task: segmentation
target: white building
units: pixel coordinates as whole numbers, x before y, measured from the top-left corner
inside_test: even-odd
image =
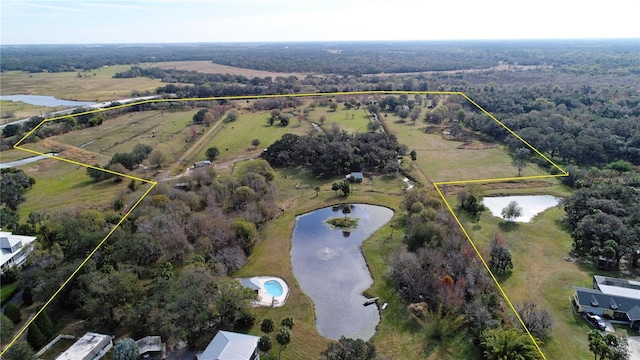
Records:
[[[5,270],[13,266],[19,266],[23,264],[33,249],[33,243],[37,237],[17,235],[14,235],[10,232],[0,231],[0,275]]]
[[[104,356],[113,346],[112,340],[112,336],[88,332],[87,332],[70,347],[56,358],[56,360],[98,360]]]
[[[203,353],[197,356],[198,360],[260,360],[258,345],[259,337],[243,334],[225,331],[219,331],[209,344]]]

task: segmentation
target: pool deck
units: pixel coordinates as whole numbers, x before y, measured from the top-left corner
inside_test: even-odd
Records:
[[[289,288],[287,283],[281,278],[270,276],[255,276],[257,277],[237,279],[246,286],[248,284],[253,286],[247,286],[258,292],[258,299],[254,302],[254,306],[259,307],[283,307],[289,295]],[[281,286],[283,290],[281,296],[274,296],[268,293],[263,285],[269,281],[277,281]]]

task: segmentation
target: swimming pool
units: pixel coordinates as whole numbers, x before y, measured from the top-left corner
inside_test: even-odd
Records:
[[[274,280],[269,280],[264,283],[264,287],[267,293],[273,296],[281,296],[283,293],[283,289],[281,285],[278,281]]]

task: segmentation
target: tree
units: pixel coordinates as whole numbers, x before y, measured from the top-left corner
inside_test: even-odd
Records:
[[[518,148],[513,152],[512,157],[512,163],[518,170],[518,176],[521,176],[521,172],[526,166],[527,161],[529,157],[529,152],[527,149],[523,148]]]
[[[553,324],[553,320],[550,313],[546,310],[538,309],[536,302],[525,301],[524,303],[516,306],[516,311],[526,326],[529,331],[535,338],[542,339],[548,338],[551,334]]]
[[[10,339],[13,332],[14,326],[14,324],[10,318],[3,314],[0,314],[0,344],[4,344],[8,343]]]
[[[456,119],[460,122],[464,121],[465,117],[466,119],[466,114],[464,110],[460,109],[456,111],[455,114]]]
[[[338,107],[338,104],[335,102],[331,102],[329,105],[330,110],[332,111],[336,111]]]
[[[338,193],[337,193],[342,187],[340,183],[332,183],[332,187],[331,189],[336,192],[336,196]]]
[[[281,326],[289,328],[291,331],[293,327],[295,322],[293,317],[291,316],[287,316],[281,320]]]
[[[414,125],[420,116],[422,109],[421,107],[417,106],[416,106],[411,110],[410,117],[412,121]]]
[[[153,165],[158,168],[161,168],[166,161],[167,159],[165,155],[160,151],[158,150],[154,150],[149,156],[149,161],[151,165]]]
[[[9,302],[5,307],[4,315],[5,315],[15,324],[17,324],[21,322],[21,315],[19,307],[12,302]]]
[[[316,197],[319,196],[320,187],[319,186],[315,186],[317,187],[314,187],[314,189],[316,192]]]
[[[235,110],[231,110],[227,115],[223,121],[226,123],[232,122],[237,120],[238,116],[238,114]]]
[[[124,338],[116,343],[113,348],[113,360],[137,360],[139,356],[139,351],[138,347],[136,343],[133,339],[129,338]]]
[[[253,145],[254,149],[256,149],[260,143],[260,140],[256,138],[251,141],[252,147]]]
[[[412,161],[413,162],[415,162],[417,159],[417,154],[416,150],[411,150],[411,152],[409,154]]]
[[[348,214],[352,213],[351,212],[351,208],[349,204],[343,204],[342,208],[342,212],[345,216],[345,220],[347,220]]]
[[[326,121],[326,116],[324,115],[322,115],[319,120],[321,125],[325,123],[324,122]]]
[[[511,222],[522,215],[522,209],[518,204],[516,201],[511,201],[506,207],[502,209],[501,214],[503,218],[509,222]]]
[[[281,357],[281,353],[282,349],[287,347],[286,346],[291,342],[291,331],[289,328],[285,327],[281,327],[276,335],[276,340],[280,346],[278,354],[278,358],[280,359]]]
[[[204,120],[205,114],[209,112],[210,111],[206,108],[202,108],[194,115],[192,119],[193,119],[194,123],[199,124],[203,122]]]
[[[242,314],[247,313],[251,311],[251,304],[257,299],[257,294],[250,289],[243,286],[236,281],[219,283],[214,302],[215,308],[220,318],[221,324],[226,325],[232,325],[239,319]]]
[[[619,337],[614,334],[609,333],[604,335],[599,330],[591,330],[588,335],[589,348],[594,354],[594,360],[598,359],[603,360],[607,359],[614,360],[629,360],[629,355],[628,342],[626,337]]]
[[[214,161],[219,154],[220,152],[217,147],[214,146],[207,149],[205,153],[206,156],[209,161]]]
[[[275,329],[275,325],[272,319],[270,318],[264,318],[261,324],[261,331],[267,334],[268,334],[274,331]]]
[[[40,313],[36,318],[33,323],[37,325],[40,330],[42,334],[47,340],[53,336],[56,332],[55,327],[47,311],[45,310]]]
[[[0,187],[3,191],[0,191],[0,203],[4,204],[11,210],[17,210],[18,205],[25,201],[24,195],[35,183],[35,179],[25,174],[22,169],[8,168],[0,170]]]
[[[36,360],[35,354],[33,350],[27,342],[21,341],[17,341],[9,347],[3,355],[3,360]]]
[[[375,347],[372,343],[366,342],[361,339],[353,339],[342,336],[337,343],[335,342],[330,343],[327,349],[321,353],[322,359],[325,360],[368,360],[376,358],[376,351]]]
[[[146,159],[153,150],[154,149],[150,146],[145,144],[136,144],[133,149],[132,152],[134,158],[137,165],[140,165],[144,159]]]
[[[540,352],[527,335],[514,329],[500,328],[486,330],[482,335],[481,344],[485,360],[537,360],[542,358]]]
[[[491,250],[490,257],[491,255],[490,265],[496,272],[501,273],[505,273],[513,268],[512,257],[510,251],[506,247],[498,245],[494,245]]]
[[[264,354],[266,358],[266,353],[270,351],[273,345],[270,337],[266,335],[262,335],[258,341],[258,349],[264,353]]]
[[[43,347],[47,342],[45,337],[40,330],[38,326],[33,322],[28,328],[27,337],[27,341],[31,347],[35,349],[39,349]]]
[[[350,191],[350,184],[348,181],[344,180],[341,185],[340,189],[345,197],[349,195]]]

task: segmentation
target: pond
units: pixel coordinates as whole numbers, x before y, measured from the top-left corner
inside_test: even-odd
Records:
[[[510,196],[488,197],[484,197],[482,201],[483,205],[488,208],[492,215],[499,217],[503,217],[501,215],[502,210],[512,201],[517,201],[518,206],[522,208],[522,215],[514,220],[516,222],[531,222],[536,215],[550,208],[558,205],[562,198],[560,198],[549,195],[526,195],[522,196]]]
[[[14,102],[22,102],[28,104],[40,106],[50,107],[67,106],[87,106],[97,104],[93,102],[77,101],[73,101],[60,99],[50,96],[16,94],[18,95],[0,95],[0,100],[6,100]]]
[[[325,222],[330,218],[343,216],[341,209],[324,208],[297,217],[292,237],[291,261],[294,274],[303,291],[311,298],[315,305],[316,325],[320,334],[330,339],[336,340],[343,336],[368,340],[373,336],[380,317],[377,306],[362,306],[366,299],[362,293],[372,285],[373,281],[360,248],[362,242],[391,219],[393,215],[393,211],[385,207],[361,204],[352,205],[349,217],[358,219],[358,227],[349,233],[332,227]]]

